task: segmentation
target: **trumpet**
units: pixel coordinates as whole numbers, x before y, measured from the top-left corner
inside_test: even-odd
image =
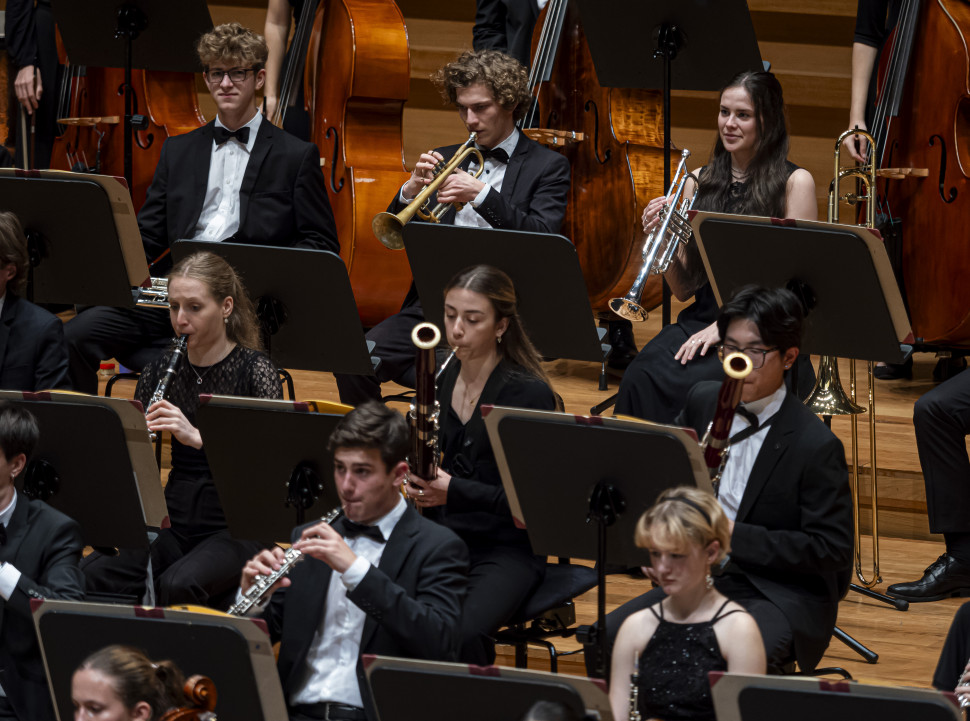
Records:
[[[137,296],[135,300],[136,305],[150,307],[169,308],[168,293],[168,278],[153,278],[149,278],[150,284],[149,288],[142,287],[136,288]]]
[[[482,154],[474,145],[478,135],[473,131],[465,143],[459,148],[448,162],[440,161],[433,170],[434,179],[399,213],[382,212],[376,215],[372,222],[372,228],[375,235],[385,247],[394,250],[403,249],[403,228],[416,215],[423,220],[436,223],[440,222],[441,218],[450,206],[439,202],[432,210],[428,205],[430,196],[437,191],[443,182],[471,156],[475,158],[478,165],[474,177],[479,178],[485,168]],[[454,203],[455,210],[460,210],[464,203]]]
[[[633,321],[641,322],[647,320],[648,312],[640,304],[642,292],[650,275],[666,272],[680,244],[686,244],[691,236],[692,230],[687,215],[697,195],[698,179],[684,167],[691,151],[684,149],[681,154],[681,159],[671,182],[665,205],[660,210],[658,216],[660,223],[646,237],[642,252],[643,263],[632,287],[624,297],[612,298],[609,302],[610,309],[621,317]],[[689,198],[684,197],[688,178],[695,183],[695,193]]]
[[[284,558],[279,569],[268,575],[258,576],[239,602],[230,607],[228,614],[234,616],[244,616],[255,606],[260,606],[270,590],[278,581],[289,573],[296,564],[304,559],[302,552],[292,547],[285,551]],[[330,525],[342,514],[342,508],[338,506],[327,513],[320,521]]]

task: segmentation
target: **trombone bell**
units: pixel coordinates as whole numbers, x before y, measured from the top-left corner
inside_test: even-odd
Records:
[[[826,416],[845,415],[854,415],[864,413],[866,409],[854,403],[845,391],[840,379],[837,358],[830,356],[821,356],[818,375],[815,386],[805,404],[814,414]]]

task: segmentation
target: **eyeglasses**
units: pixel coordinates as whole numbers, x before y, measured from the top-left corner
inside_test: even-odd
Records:
[[[206,79],[209,83],[219,85],[227,75],[233,84],[241,83],[245,80],[248,72],[256,72],[257,69],[253,67],[247,68],[234,68],[227,71],[221,70],[205,70],[204,75]]]
[[[743,353],[751,360],[753,369],[760,369],[764,365],[766,354],[780,349],[776,347],[764,349],[751,347],[745,348],[740,348],[733,345],[725,344],[719,344],[717,347],[718,357],[722,361],[729,355],[735,353]]]

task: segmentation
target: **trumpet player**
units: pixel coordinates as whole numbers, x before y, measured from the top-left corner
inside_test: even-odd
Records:
[[[262,613],[274,642],[281,641],[278,668],[291,720],[377,721],[370,699],[360,693],[364,677],[360,657],[364,653],[436,660],[453,660],[457,649],[459,615],[466,586],[468,550],[453,532],[420,516],[401,496],[401,486],[408,468],[409,430],[403,417],[379,402],[369,402],[348,413],[328,439],[334,458],[334,478],[344,514],[331,525],[319,521],[293,530],[294,546],[308,557],[270,589],[271,596]],[[258,576],[278,571],[284,552],[277,548],[259,553],[245,565],[240,582],[239,600]]]
[[[531,101],[526,70],[517,60],[495,50],[467,51],[441,69],[431,78],[446,101],[455,106],[469,133],[477,133],[477,146],[485,163],[478,179],[471,173],[479,171],[476,160],[448,176],[428,204],[464,204],[459,211],[449,207],[440,222],[462,226],[557,233],[565,214],[570,174],[567,158],[529,139],[516,128],[516,121],[525,116]],[[405,298],[400,312],[371,329],[366,336],[377,344],[374,353],[383,360],[376,376],[336,376],[341,401],[352,405],[381,397],[380,384],[389,380],[414,388],[414,349],[409,337],[414,326],[425,319],[413,283]],[[459,146],[447,146],[423,153],[388,210],[398,213],[434,178],[434,165],[453,156]]]
[[[721,92],[717,122],[718,136],[708,164],[693,173],[699,181],[694,209],[782,218],[817,219],[817,203],[812,175],[787,160],[789,141],[781,86],[772,73],[746,71],[733,78]],[[669,424],[678,413],[691,386],[703,380],[721,380],[722,370],[713,351],[720,340],[715,322],[717,311],[714,295],[694,240],[681,247],[665,277],[678,301],[695,300],[679,314],[677,322],[662,329],[640,352],[625,373],[617,396],[616,413]],[[667,200],[663,196],[650,201],[642,215],[645,233],[659,225],[658,213]],[[807,395],[815,379],[809,363],[804,362],[805,372],[798,375]]]

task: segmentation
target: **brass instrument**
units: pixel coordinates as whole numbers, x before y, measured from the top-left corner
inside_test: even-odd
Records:
[[[473,175],[478,179],[484,170],[484,162],[482,154],[474,145],[478,134],[473,132],[447,163],[440,161],[433,170],[434,179],[399,213],[382,212],[376,215],[372,222],[372,228],[375,235],[385,247],[394,250],[403,249],[403,228],[416,215],[423,220],[436,223],[440,222],[441,218],[450,206],[439,202],[433,209],[429,209],[428,204],[430,198],[450,175],[462,165],[469,156],[474,156],[479,167]],[[460,210],[463,203],[454,203],[455,210]]]
[[[857,378],[855,360],[850,360],[850,392],[846,394],[839,377],[837,358],[823,355],[820,360],[819,372],[815,387],[805,403],[814,413],[825,416],[849,415],[851,426],[851,469],[854,525],[854,554],[856,575],[861,585],[869,589],[880,583],[877,506],[878,502],[875,416],[874,399],[874,362],[868,361],[868,408],[857,405]],[[844,132],[837,139],[834,154],[834,176],[829,188],[827,221],[831,223],[839,223],[839,201],[845,201],[852,205],[866,201],[865,228],[875,227],[876,189],[876,170],[874,156],[875,141],[871,135],[863,130],[852,129]],[[871,495],[873,562],[872,577],[866,580],[862,568],[860,516],[860,499],[858,451],[858,414],[869,412]],[[840,155],[843,141],[850,135],[861,135],[868,141],[870,150],[868,163],[842,168]],[[853,178],[861,182],[865,190],[864,196],[854,192],[839,195],[840,182],[848,178]]]
[[[650,275],[666,272],[680,244],[686,244],[691,236],[692,230],[687,214],[693,205],[699,183],[697,178],[686,170],[686,163],[691,151],[684,149],[681,154],[681,159],[671,182],[665,205],[660,209],[658,216],[660,223],[646,236],[642,252],[643,263],[632,287],[623,298],[612,298],[609,302],[610,309],[621,317],[636,322],[645,321],[649,313],[639,304],[643,289]],[[689,198],[684,197],[688,178],[695,183],[695,193]]]
[[[147,288],[142,287],[137,289],[136,305],[150,307],[169,308],[168,293],[168,278],[150,278],[150,286]]]
[[[270,574],[257,577],[238,603],[229,608],[228,614],[234,616],[244,616],[255,606],[259,606],[271,589],[278,581],[289,573],[296,564],[303,560],[304,556],[299,550],[291,547],[285,551],[284,559],[279,569]],[[339,505],[322,517],[321,521],[329,525],[333,523],[342,513],[342,509]]]
[[[171,356],[168,364],[151,397],[147,408],[145,408],[146,413],[155,404],[163,400],[168,387],[175,374],[178,365],[187,348],[187,344],[188,336],[182,335],[173,339],[171,350]],[[152,442],[156,439],[156,433],[149,431],[149,437]]]
[[[629,721],[641,721],[641,714],[639,710],[639,653],[634,651],[634,663],[633,670],[630,677],[630,691],[629,716]]]
[[[701,443],[706,464],[711,478],[715,496],[717,496],[719,483],[728,459],[730,450],[730,430],[737,407],[740,403],[743,390],[744,379],[752,372],[753,366],[751,359],[745,354],[736,352],[728,355],[722,360],[725,376],[718,394],[714,417],[709,424]]]

